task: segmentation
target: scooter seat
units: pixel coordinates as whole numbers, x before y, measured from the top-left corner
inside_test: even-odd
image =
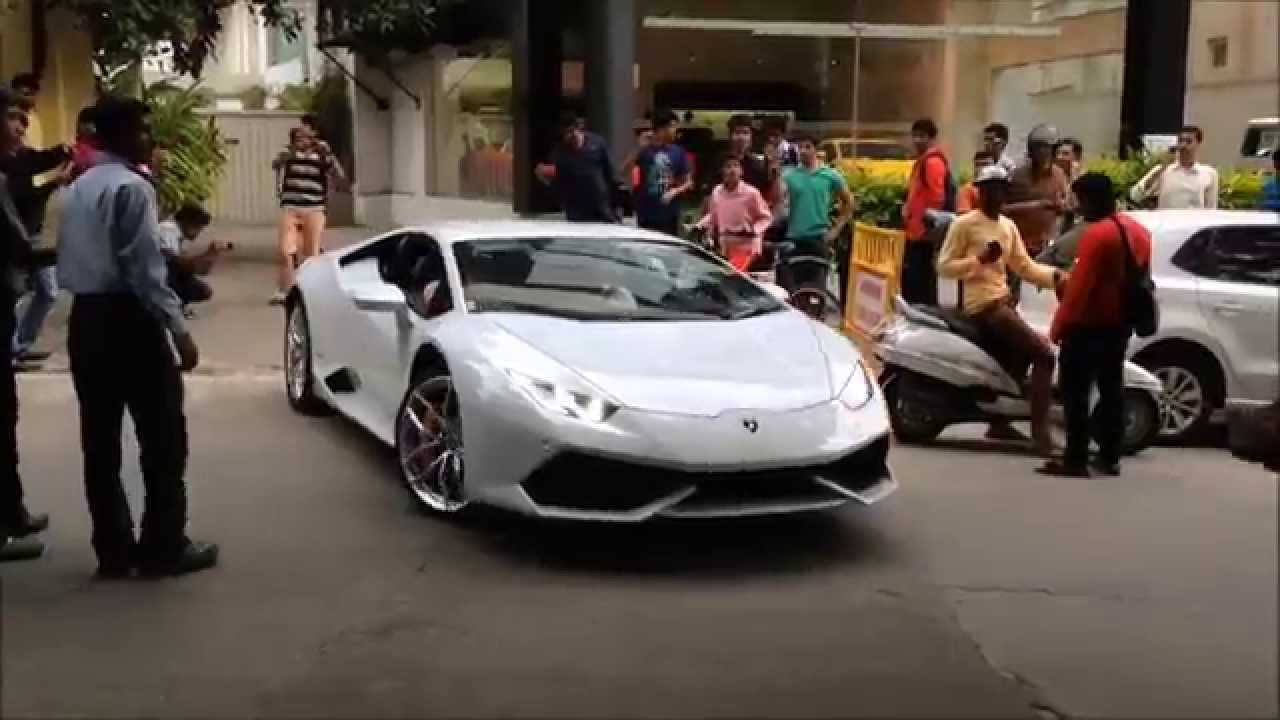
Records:
[[[985,348],[984,336],[979,326],[962,313],[953,309],[927,305],[911,305],[912,309],[942,322],[949,331],[965,339],[981,348]]]

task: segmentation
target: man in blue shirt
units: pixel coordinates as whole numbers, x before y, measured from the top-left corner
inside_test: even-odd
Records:
[[[537,174],[542,181],[551,184],[558,194],[562,210],[569,222],[597,223],[617,223],[618,218],[614,208],[613,195],[619,183],[606,143],[599,135],[587,131],[583,119],[575,114],[571,113],[562,117],[560,126],[561,142],[552,152],[550,162],[539,166]]]
[[[217,564],[218,546],[193,542],[186,537],[187,501],[184,477],[188,449],[181,374],[199,364],[199,351],[185,324],[180,300],[168,285],[168,266],[161,248],[155,189],[137,167],[151,159],[152,145],[147,106],[137,100],[105,97],[96,104],[97,130],[104,152],[100,162],[74,182],[64,204],[59,235],[59,281],[75,297],[69,323],[68,344],[73,382],[79,403],[86,492],[93,527],[92,542],[99,561],[98,577],[109,579],[126,578],[136,570],[146,575],[176,575],[205,569]],[[121,426],[126,408],[135,425],[145,492],[141,537],[135,540],[130,508],[121,484]],[[170,339],[181,363],[175,363]]]
[[[1272,154],[1273,171],[1263,185],[1260,203],[1260,209],[1280,212],[1280,148],[1277,148]]]
[[[680,222],[680,207],[678,199],[693,187],[687,153],[673,141],[678,127],[678,118],[671,110],[664,110],[654,114],[654,141],[638,153],[636,163],[641,173],[641,181],[636,203],[636,219],[640,227],[677,236]]]

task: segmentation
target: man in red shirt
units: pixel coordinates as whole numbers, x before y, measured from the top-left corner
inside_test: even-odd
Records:
[[[901,282],[902,296],[910,304],[937,305],[937,279],[934,264],[935,248],[928,238],[924,221],[925,212],[930,209],[954,211],[954,194],[948,199],[949,164],[946,156],[936,144],[938,129],[932,119],[916,120],[912,127],[912,138],[917,154],[908,182],[907,197],[903,209],[906,243]]]
[[[1102,173],[1087,173],[1071,186],[1082,218],[1088,223],[1079,241],[1076,264],[1062,290],[1061,300],[1051,327],[1050,340],[1061,345],[1059,359],[1061,388],[1068,429],[1068,441],[1063,459],[1048,462],[1041,470],[1045,474],[1088,478],[1091,468],[1106,475],[1118,476],[1124,428],[1123,407],[1123,369],[1132,328],[1126,298],[1129,285],[1126,255],[1131,252],[1139,267],[1149,268],[1152,245],[1150,233],[1129,215],[1117,213],[1112,181]],[[1097,384],[1100,397],[1096,415],[1099,426],[1096,433],[1091,432],[1090,397],[1093,384]],[[1097,437],[1100,449],[1097,458],[1089,462],[1090,437]]]

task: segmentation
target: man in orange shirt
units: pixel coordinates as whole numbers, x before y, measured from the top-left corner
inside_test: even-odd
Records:
[[[957,194],[957,213],[961,214],[980,209],[981,203],[979,192],[975,184],[971,181],[960,188]],[[976,178],[980,175],[983,168],[996,164],[996,156],[988,150],[979,150],[973,156],[973,177]]]
[[[1080,239],[1075,268],[1067,280],[1051,327],[1050,339],[1060,345],[1060,384],[1068,429],[1068,441],[1063,459],[1050,461],[1041,470],[1043,474],[1088,478],[1091,469],[1111,476],[1118,476],[1124,430],[1123,389],[1123,369],[1132,328],[1126,300],[1129,281],[1127,267],[1130,252],[1139,267],[1149,267],[1152,243],[1150,233],[1130,216],[1117,213],[1112,181],[1102,173],[1087,173],[1074,182],[1073,191],[1081,215],[1088,225]],[[1096,415],[1100,427],[1091,433],[1090,398],[1093,384],[1097,384],[1100,397]],[[1099,455],[1090,463],[1089,448],[1092,436],[1098,439]]]
[[[955,210],[955,192],[946,156],[937,145],[938,128],[932,119],[916,120],[912,127],[912,141],[918,154],[909,178],[906,201],[903,207],[906,241],[901,283],[903,299],[912,304],[937,305],[937,279],[934,263],[935,248],[927,237],[924,216],[928,209],[951,211]]]

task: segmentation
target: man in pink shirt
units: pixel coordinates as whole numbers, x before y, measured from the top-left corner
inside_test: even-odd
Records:
[[[696,226],[702,229],[711,231],[717,242],[723,255],[735,269],[745,273],[754,258],[762,253],[762,235],[772,221],[772,215],[766,202],[758,189],[743,181],[743,165],[737,156],[728,156],[723,160],[722,171],[723,182],[714,189],[711,196],[708,212]]]

